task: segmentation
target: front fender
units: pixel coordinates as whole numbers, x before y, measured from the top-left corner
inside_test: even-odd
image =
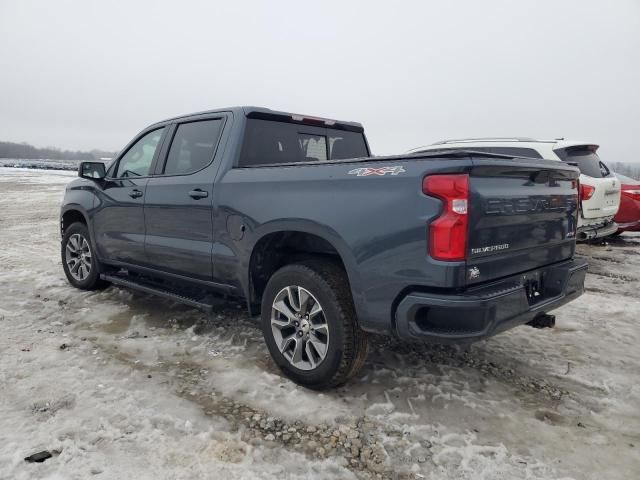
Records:
[[[92,245],[93,251],[97,253],[93,228],[91,220],[91,212],[93,211],[96,200],[96,194],[90,190],[95,187],[87,181],[83,181],[76,183],[77,179],[69,185],[66,190],[62,206],[60,212],[60,231],[62,237],[63,219],[68,212],[78,212],[84,220],[90,233],[90,240]]]

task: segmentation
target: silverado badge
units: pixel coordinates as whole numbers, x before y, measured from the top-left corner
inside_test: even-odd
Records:
[[[493,252],[503,250],[505,250],[509,248],[509,243],[504,243],[506,244],[493,245],[484,247],[476,248],[472,248],[471,251],[472,254],[477,254]]]

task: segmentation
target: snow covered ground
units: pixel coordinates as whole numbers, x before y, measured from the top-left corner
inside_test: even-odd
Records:
[[[68,172],[0,168],[0,479],[196,479],[397,478],[456,479],[640,479],[640,236],[625,235],[606,246],[579,246],[579,254],[590,261],[586,295],[557,311],[557,328],[540,330],[522,327],[464,349],[404,344],[385,338],[373,339],[367,366],[355,381],[335,391],[322,394],[305,390],[287,381],[272,364],[255,321],[239,305],[229,304],[209,318],[197,311],[149,296],[112,288],[93,293],[77,291],[67,284],[59,260],[58,211],[64,184],[73,176]],[[46,449],[55,455],[43,463],[25,463],[24,457]]]

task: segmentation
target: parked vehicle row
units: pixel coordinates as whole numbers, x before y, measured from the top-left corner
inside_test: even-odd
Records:
[[[276,364],[291,379],[310,388],[333,388],[355,375],[366,359],[368,333],[393,335],[403,340],[456,343],[477,341],[521,324],[552,325],[551,311],[583,294],[587,264],[573,257],[579,226],[606,229],[617,208],[617,195],[610,194],[621,182],[602,169],[591,186],[599,190],[579,204],[580,170],[571,162],[522,156],[519,152],[482,150],[474,146],[458,145],[404,155],[373,158],[361,124],[290,114],[251,106],[204,112],[162,121],[142,130],[106,169],[103,163],[82,162],[78,178],[67,186],[61,212],[61,262],[69,282],[77,288],[91,290],[112,284],[158,295],[208,310],[224,296],[243,298],[251,315],[259,313],[264,339]],[[564,152],[600,169],[593,148],[575,149],[576,145],[563,145]],[[593,227],[591,222],[604,218],[607,225]]]

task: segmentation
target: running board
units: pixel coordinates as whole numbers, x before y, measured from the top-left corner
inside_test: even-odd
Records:
[[[197,299],[177,294],[160,288],[156,286],[140,283],[115,275],[101,274],[100,277],[103,280],[118,286],[155,295],[196,308],[204,311],[208,313],[216,306],[225,303],[223,299],[208,295],[202,299]]]

